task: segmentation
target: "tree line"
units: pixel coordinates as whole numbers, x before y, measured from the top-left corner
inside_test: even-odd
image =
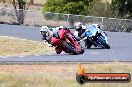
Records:
[[[60,13],[69,14],[82,15],[86,16],[87,15],[97,16],[110,17],[127,18],[131,19],[132,17],[132,0],[112,0],[112,3],[104,3],[100,1],[102,0],[47,0],[43,7],[43,12],[51,12]],[[24,11],[22,11],[28,9],[28,8],[30,4],[33,4],[34,0],[28,0],[30,1],[27,6],[27,0],[9,0],[12,4],[14,7],[14,9],[22,9],[20,10],[15,10],[17,18],[19,24],[23,24],[24,22]],[[0,2],[4,3],[7,1],[5,0],[0,0]]]
[[[43,11],[44,12],[48,12],[63,13],[68,14],[83,15],[101,16],[107,17],[111,17],[126,18],[132,18],[132,0],[112,0],[112,3],[104,3],[100,1],[102,0],[46,0],[48,1],[44,4]]]

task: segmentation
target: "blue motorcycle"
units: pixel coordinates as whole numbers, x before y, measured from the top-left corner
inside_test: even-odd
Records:
[[[100,47],[108,49],[110,49],[110,47],[108,43],[107,36],[107,34],[101,30],[99,29],[98,25],[96,25],[92,24],[92,25],[87,26],[87,28],[85,32],[84,32],[82,36],[83,36],[83,40],[85,41],[85,47],[89,48],[93,45],[96,47]]]

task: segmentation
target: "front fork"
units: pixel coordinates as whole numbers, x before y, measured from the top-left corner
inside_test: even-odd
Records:
[[[79,44],[74,38],[71,37],[73,36],[67,36],[68,40],[72,43],[75,48],[76,49],[78,50],[76,51],[81,51]]]

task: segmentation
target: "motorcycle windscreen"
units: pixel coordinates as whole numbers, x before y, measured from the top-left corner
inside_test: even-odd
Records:
[[[85,34],[87,37],[92,37],[92,32],[88,31],[86,31]]]
[[[97,31],[96,27],[92,25],[91,25],[89,26],[88,27],[89,30],[92,34],[92,36],[95,36]]]

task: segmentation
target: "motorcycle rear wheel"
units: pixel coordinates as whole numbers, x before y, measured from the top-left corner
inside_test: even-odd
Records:
[[[105,48],[110,49],[110,47],[100,36],[98,39],[101,44],[104,45]]]
[[[92,46],[92,42],[90,42],[87,38],[85,41],[85,45],[87,48],[88,49]]]
[[[85,50],[84,49],[80,44],[81,52],[80,50],[79,54],[83,54]]]

